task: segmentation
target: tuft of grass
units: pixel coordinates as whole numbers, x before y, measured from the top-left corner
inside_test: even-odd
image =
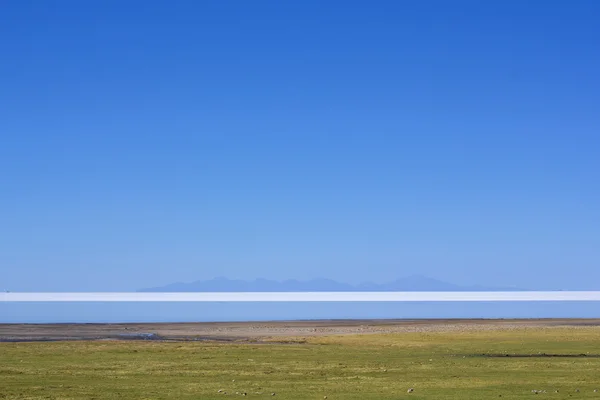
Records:
[[[600,328],[535,328],[492,331],[443,332],[354,335],[273,339],[273,344],[189,342],[78,342],[0,343],[0,399],[220,399],[233,397],[266,398],[299,399],[389,399],[407,398],[418,399],[519,399],[535,396],[532,390],[546,390],[545,396],[560,399],[600,398],[600,369],[600,358],[592,357],[600,352]],[[564,357],[546,357],[550,354]]]

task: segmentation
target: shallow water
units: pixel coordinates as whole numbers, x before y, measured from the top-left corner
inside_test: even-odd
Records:
[[[600,318],[600,307],[598,303],[588,302],[564,302],[464,303],[460,302],[452,303],[434,302],[412,303],[246,303],[141,303],[113,302],[115,303],[0,303],[0,323],[106,323],[129,322],[195,322],[218,321],[253,321],[309,319],[391,319],[457,318]]]

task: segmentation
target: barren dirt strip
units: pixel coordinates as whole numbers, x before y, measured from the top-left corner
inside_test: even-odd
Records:
[[[466,331],[471,330],[503,330],[565,326],[573,327],[584,326],[600,326],[600,319],[532,319],[514,320],[510,319],[496,320],[473,319],[465,320],[442,319],[438,320],[329,320],[307,321],[249,322],[159,323],[105,324],[0,324],[0,341],[8,342],[19,341],[99,340],[191,340],[246,341],[260,342],[261,339],[274,337],[339,335],[384,333]]]

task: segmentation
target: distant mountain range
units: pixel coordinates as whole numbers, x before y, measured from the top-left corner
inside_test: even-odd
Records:
[[[258,279],[250,281],[219,278],[189,283],[175,283],[160,287],[142,289],[138,292],[291,292],[346,291],[517,291],[522,289],[511,287],[462,286],[419,275],[416,275],[381,284],[367,282],[357,285],[352,285],[328,279],[316,279],[305,281],[301,281],[293,279],[281,281],[277,281],[265,279]]]

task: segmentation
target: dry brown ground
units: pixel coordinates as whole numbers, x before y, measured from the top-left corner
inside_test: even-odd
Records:
[[[600,319],[526,319],[518,320],[504,319],[500,320],[470,319],[461,320],[455,319],[440,319],[438,320],[330,320],[308,321],[244,322],[163,323],[99,324],[0,324],[0,341],[63,340],[137,339],[136,335],[147,334],[155,334],[154,339],[187,340],[224,340],[229,341],[258,340],[269,337],[314,336],[356,334],[413,332],[430,332],[480,330],[502,330],[564,326],[600,326]]]

